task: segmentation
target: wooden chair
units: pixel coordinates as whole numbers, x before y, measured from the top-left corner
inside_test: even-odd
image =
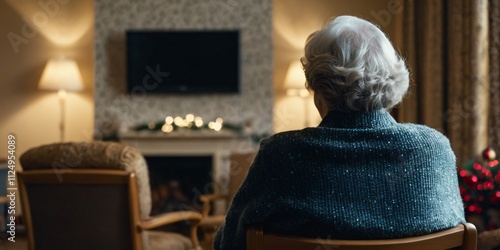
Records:
[[[136,250],[147,249],[199,249],[197,234],[197,225],[203,216],[199,213],[190,211],[171,212],[148,217],[151,205],[147,166],[141,154],[135,148],[117,143],[95,142],[93,143],[65,143],[41,146],[30,150],[21,156],[21,164],[25,170],[17,173],[24,220],[27,232],[29,249],[132,249]],[[191,225],[190,238],[176,233],[148,230],[180,221],[188,221]],[[82,156],[79,160],[75,156]]]
[[[215,233],[225,220],[225,214],[212,214],[212,203],[218,200],[224,200],[228,206],[232,200],[232,199],[245,179],[251,165],[255,156],[255,152],[249,152],[245,153],[232,153],[230,156],[230,175],[228,189],[228,194],[214,194],[202,195],[200,198],[203,204],[203,218],[199,225],[204,234],[203,250],[209,250],[213,248],[213,238]]]
[[[249,227],[247,230],[247,250],[271,250],[280,249],[309,250],[337,249],[342,250],[359,250],[363,249],[370,250],[436,250],[449,249],[458,247],[462,250],[475,250],[477,242],[477,232],[475,226],[470,223],[463,223],[454,228],[425,235],[406,238],[381,240],[344,240],[322,239],[317,239],[287,236],[283,236],[274,234],[267,234],[263,232],[261,227]]]

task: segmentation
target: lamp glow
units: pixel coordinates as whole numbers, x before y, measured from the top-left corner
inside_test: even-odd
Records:
[[[38,87],[43,90],[57,90],[60,104],[61,115],[60,122],[60,140],[64,142],[65,122],[65,105],[66,91],[79,91],[83,89],[83,80],[77,64],[74,60],[62,58],[49,60],[42,74]]]
[[[45,68],[43,73],[39,84],[39,88],[43,90],[58,90],[75,91],[79,91],[83,89],[83,81],[76,62],[74,60],[62,58],[57,59],[53,59],[48,62]]]
[[[306,79],[301,64],[299,61],[290,64],[286,75],[284,85],[285,83],[285,87],[287,90],[287,95],[297,95],[302,97],[304,95],[308,96],[309,92],[305,89],[305,85]]]
[[[310,94],[308,90],[305,87],[306,78],[300,62],[298,61],[290,64],[285,78],[284,84],[286,91],[287,96],[298,96],[302,98],[304,102],[305,127],[309,126],[308,98],[307,98]]]

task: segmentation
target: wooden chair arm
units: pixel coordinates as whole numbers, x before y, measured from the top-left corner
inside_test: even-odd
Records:
[[[170,212],[157,215],[149,217],[144,220],[139,224],[142,229],[151,229],[159,227],[165,225],[185,220],[189,220],[195,224],[199,223],[203,217],[201,213],[189,211],[180,211],[178,212]]]
[[[207,194],[205,195],[200,195],[199,199],[203,204],[203,208],[202,213],[203,217],[208,217],[211,209],[211,202],[215,200],[222,199],[227,199],[228,195],[216,194]]]
[[[178,212],[170,212],[157,215],[153,216],[147,218],[139,224],[139,230],[150,229],[169,224],[181,221],[190,220],[190,238],[193,244],[194,249],[200,249],[200,245],[197,234],[197,229],[198,225],[203,217],[201,213],[190,211],[180,211]]]
[[[199,196],[200,200],[204,203],[209,203],[215,200],[220,199],[226,199],[227,197],[227,195],[217,194],[204,194],[206,195],[201,195]]]

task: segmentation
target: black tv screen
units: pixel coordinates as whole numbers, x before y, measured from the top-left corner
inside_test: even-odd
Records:
[[[128,80],[127,89],[129,93],[138,92],[169,93],[239,93],[239,31],[127,31],[126,35],[127,51],[127,75]]]

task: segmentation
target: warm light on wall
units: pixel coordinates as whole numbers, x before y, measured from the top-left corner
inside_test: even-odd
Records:
[[[93,26],[93,5],[94,1],[63,1],[59,0],[43,1],[32,1],[4,0],[9,5],[21,16],[24,23],[22,27],[16,28],[12,28],[12,33],[16,35],[16,40],[26,41],[18,45],[23,45],[29,40],[35,38],[38,33],[42,34],[46,38],[56,45],[68,47],[78,43],[82,38]]]
[[[301,64],[299,61],[290,64],[285,79],[284,85],[288,96],[298,96],[302,98],[304,102],[304,111],[305,121],[304,123],[305,127],[309,127],[309,110],[308,103],[309,99],[307,98],[309,95],[309,91],[305,87],[306,78]]]
[[[309,93],[307,89],[305,89],[305,84],[306,80],[302,66],[300,62],[294,62],[292,63],[291,63],[288,69],[285,79],[284,85],[289,96],[297,96],[306,97],[310,94]]]
[[[66,91],[79,91],[83,89],[83,80],[77,65],[75,61],[73,60],[62,58],[49,60],[47,64],[42,75],[39,85],[39,89],[46,90],[57,90],[60,103],[61,114],[60,127],[60,135],[61,141],[64,141],[65,119],[65,105]]]

